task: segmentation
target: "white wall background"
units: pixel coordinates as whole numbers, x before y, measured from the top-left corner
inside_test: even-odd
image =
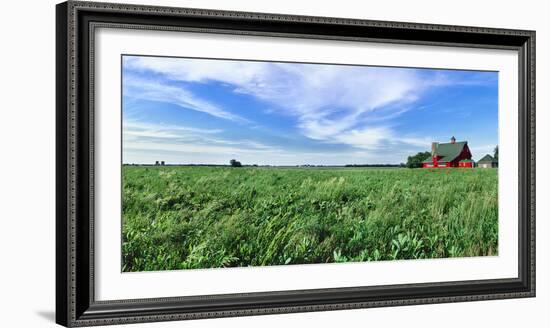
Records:
[[[54,109],[55,45],[55,0],[28,0],[4,2],[0,11],[0,289],[0,327],[54,327],[55,221],[55,113]],[[544,1],[527,0],[519,1],[492,0],[488,1],[465,0],[452,2],[435,0],[423,1],[392,0],[378,1],[355,1],[351,0],[325,1],[316,0],[308,1],[284,0],[271,1],[239,0],[228,1],[218,0],[164,0],[158,1],[118,0],[127,3],[139,3],[219,9],[386,20],[526,29],[537,30],[537,61],[538,109],[537,117],[538,163],[547,163],[550,159],[543,146],[550,137],[548,130],[550,97],[546,91],[550,86],[550,25]],[[548,194],[549,173],[539,164],[537,175],[537,299],[508,300],[310,313],[133,325],[131,327],[251,327],[310,326],[329,327],[342,325],[349,326],[392,327],[397,326],[418,327],[512,327],[517,326],[542,327],[547,326],[550,297],[548,252],[549,242],[544,236],[550,234]]]

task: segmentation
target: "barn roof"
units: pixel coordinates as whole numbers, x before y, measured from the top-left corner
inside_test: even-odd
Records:
[[[460,162],[475,162],[473,160],[469,159],[464,159],[462,160],[458,161]]]
[[[485,155],[485,156],[478,161],[478,163],[495,163],[499,161],[495,159],[495,158],[488,154]]]
[[[439,157],[438,162],[441,163],[449,162],[453,160],[460,155],[466,144],[467,146],[467,141],[460,141],[462,142],[448,143],[438,143],[436,149],[435,154]],[[423,163],[432,163],[432,156],[423,161]]]

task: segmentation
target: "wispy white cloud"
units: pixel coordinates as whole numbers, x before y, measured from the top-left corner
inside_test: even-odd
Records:
[[[249,121],[237,115],[225,110],[208,100],[203,99],[195,95],[184,88],[171,85],[158,81],[144,79],[129,75],[125,75],[123,83],[124,91],[125,96],[141,99],[169,103],[174,104],[186,109],[202,112],[219,118],[241,122]]]
[[[267,144],[252,139],[238,139],[224,136],[224,131],[220,129],[204,129],[166,124],[160,124],[144,123],[139,121],[127,120],[123,126],[123,136],[124,162],[153,163],[157,160],[163,160],[169,163],[197,163],[226,164],[230,158],[237,158],[245,164],[276,165],[314,164],[340,165],[352,163],[364,163],[377,160],[376,155],[366,148],[358,152],[351,149],[343,149],[335,151],[318,151]]]
[[[123,125],[123,135],[125,140],[135,140],[141,138],[170,139],[179,139],[187,137],[200,136],[216,134],[223,132],[221,129],[204,129],[175,125],[146,123],[128,119],[125,119]]]
[[[336,135],[334,140],[337,142],[346,144],[354,146],[358,148],[370,150],[377,149],[381,145],[383,141],[393,138],[393,132],[389,129],[385,127],[374,127],[360,130],[352,130],[343,132]]]
[[[446,71],[442,70],[435,73],[431,79],[425,81],[426,85],[433,87],[456,86],[489,86],[494,85],[494,83],[498,81],[498,75],[488,74],[468,74],[466,79],[464,76],[464,71],[460,71],[459,74],[450,74]]]
[[[430,138],[422,137],[418,137],[407,135],[398,135],[392,128],[385,126],[374,126],[361,129],[353,129],[336,134],[333,139],[332,139],[327,142],[346,144],[360,149],[374,151],[379,150],[384,147],[386,149],[402,147],[404,145],[415,147],[425,148],[432,141]]]
[[[450,83],[446,78],[439,76],[433,81],[427,81],[414,70],[388,68],[384,67],[367,67],[332,65],[311,65],[280,63],[208,60],[153,57],[125,57],[125,67],[138,71],[146,71],[160,74],[171,80],[202,83],[214,81],[233,87],[233,92],[247,94],[272,104],[269,111],[291,116],[296,118],[296,126],[302,135],[315,140],[341,143],[362,148],[366,146],[373,148],[394,133],[387,127],[376,127],[373,123],[397,117],[411,108],[410,106],[429,85]],[[221,117],[229,117],[236,114],[221,112],[206,105],[209,112]],[[169,87],[161,96],[171,100],[175,98]],[[187,96],[184,101],[187,106],[190,102]],[[391,109],[384,108],[391,105]]]
[[[381,158],[379,154],[368,151],[339,150],[330,152],[324,151],[303,151],[294,149],[273,147],[255,148],[248,148],[244,146],[224,146],[211,144],[207,145],[202,145],[190,143],[125,142],[124,147],[124,163],[153,163],[158,160],[163,160],[170,164],[194,163],[213,164],[228,164],[230,158],[235,158],[245,164],[272,165],[289,165],[310,164],[339,165],[363,163],[399,163],[410,154],[403,151],[399,151]]]
[[[125,151],[132,150],[160,152],[165,151],[184,153],[209,154],[216,155],[220,158],[225,158],[229,154],[237,155],[240,154],[260,154],[263,152],[285,152],[278,147],[264,144],[255,140],[243,139],[231,139],[225,138],[221,135],[224,131],[220,129],[203,129],[191,127],[162,124],[143,123],[138,121],[126,120],[123,126],[123,141]]]

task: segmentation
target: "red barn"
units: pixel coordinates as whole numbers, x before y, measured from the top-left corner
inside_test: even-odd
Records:
[[[449,143],[442,143],[432,142],[432,155],[421,163],[423,163],[423,168],[441,168],[458,167],[473,168],[474,163],[471,159],[472,156],[468,146],[467,141],[456,142],[456,140],[453,135]]]

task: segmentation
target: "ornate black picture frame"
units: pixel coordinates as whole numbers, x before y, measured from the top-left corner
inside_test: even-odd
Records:
[[[56,322],[65,326],[83,326],[222,317],[361,308],[528,297],[535,297],[535,32],[531,31],[333,18],[268,14],[70,1],[57,5],[56,56],[57,141],[56,196],[57,217],[56,228]],[[110,301],[97,301],[94,296],[94,135],[94,104],[91,89],[94,85],[93,67],[94,59],[93,38],[97,26],[121,26],[126,28],[177,31],[188,31],[280,37],[395,43],[406,45],[424,45],[515,50],[518,54],[519,66],[519,195],[518,221],[519,277],[512,279],[497,279],[377,286],[364,286],[201,296],[188,296],[154,299],[133,299]]]

